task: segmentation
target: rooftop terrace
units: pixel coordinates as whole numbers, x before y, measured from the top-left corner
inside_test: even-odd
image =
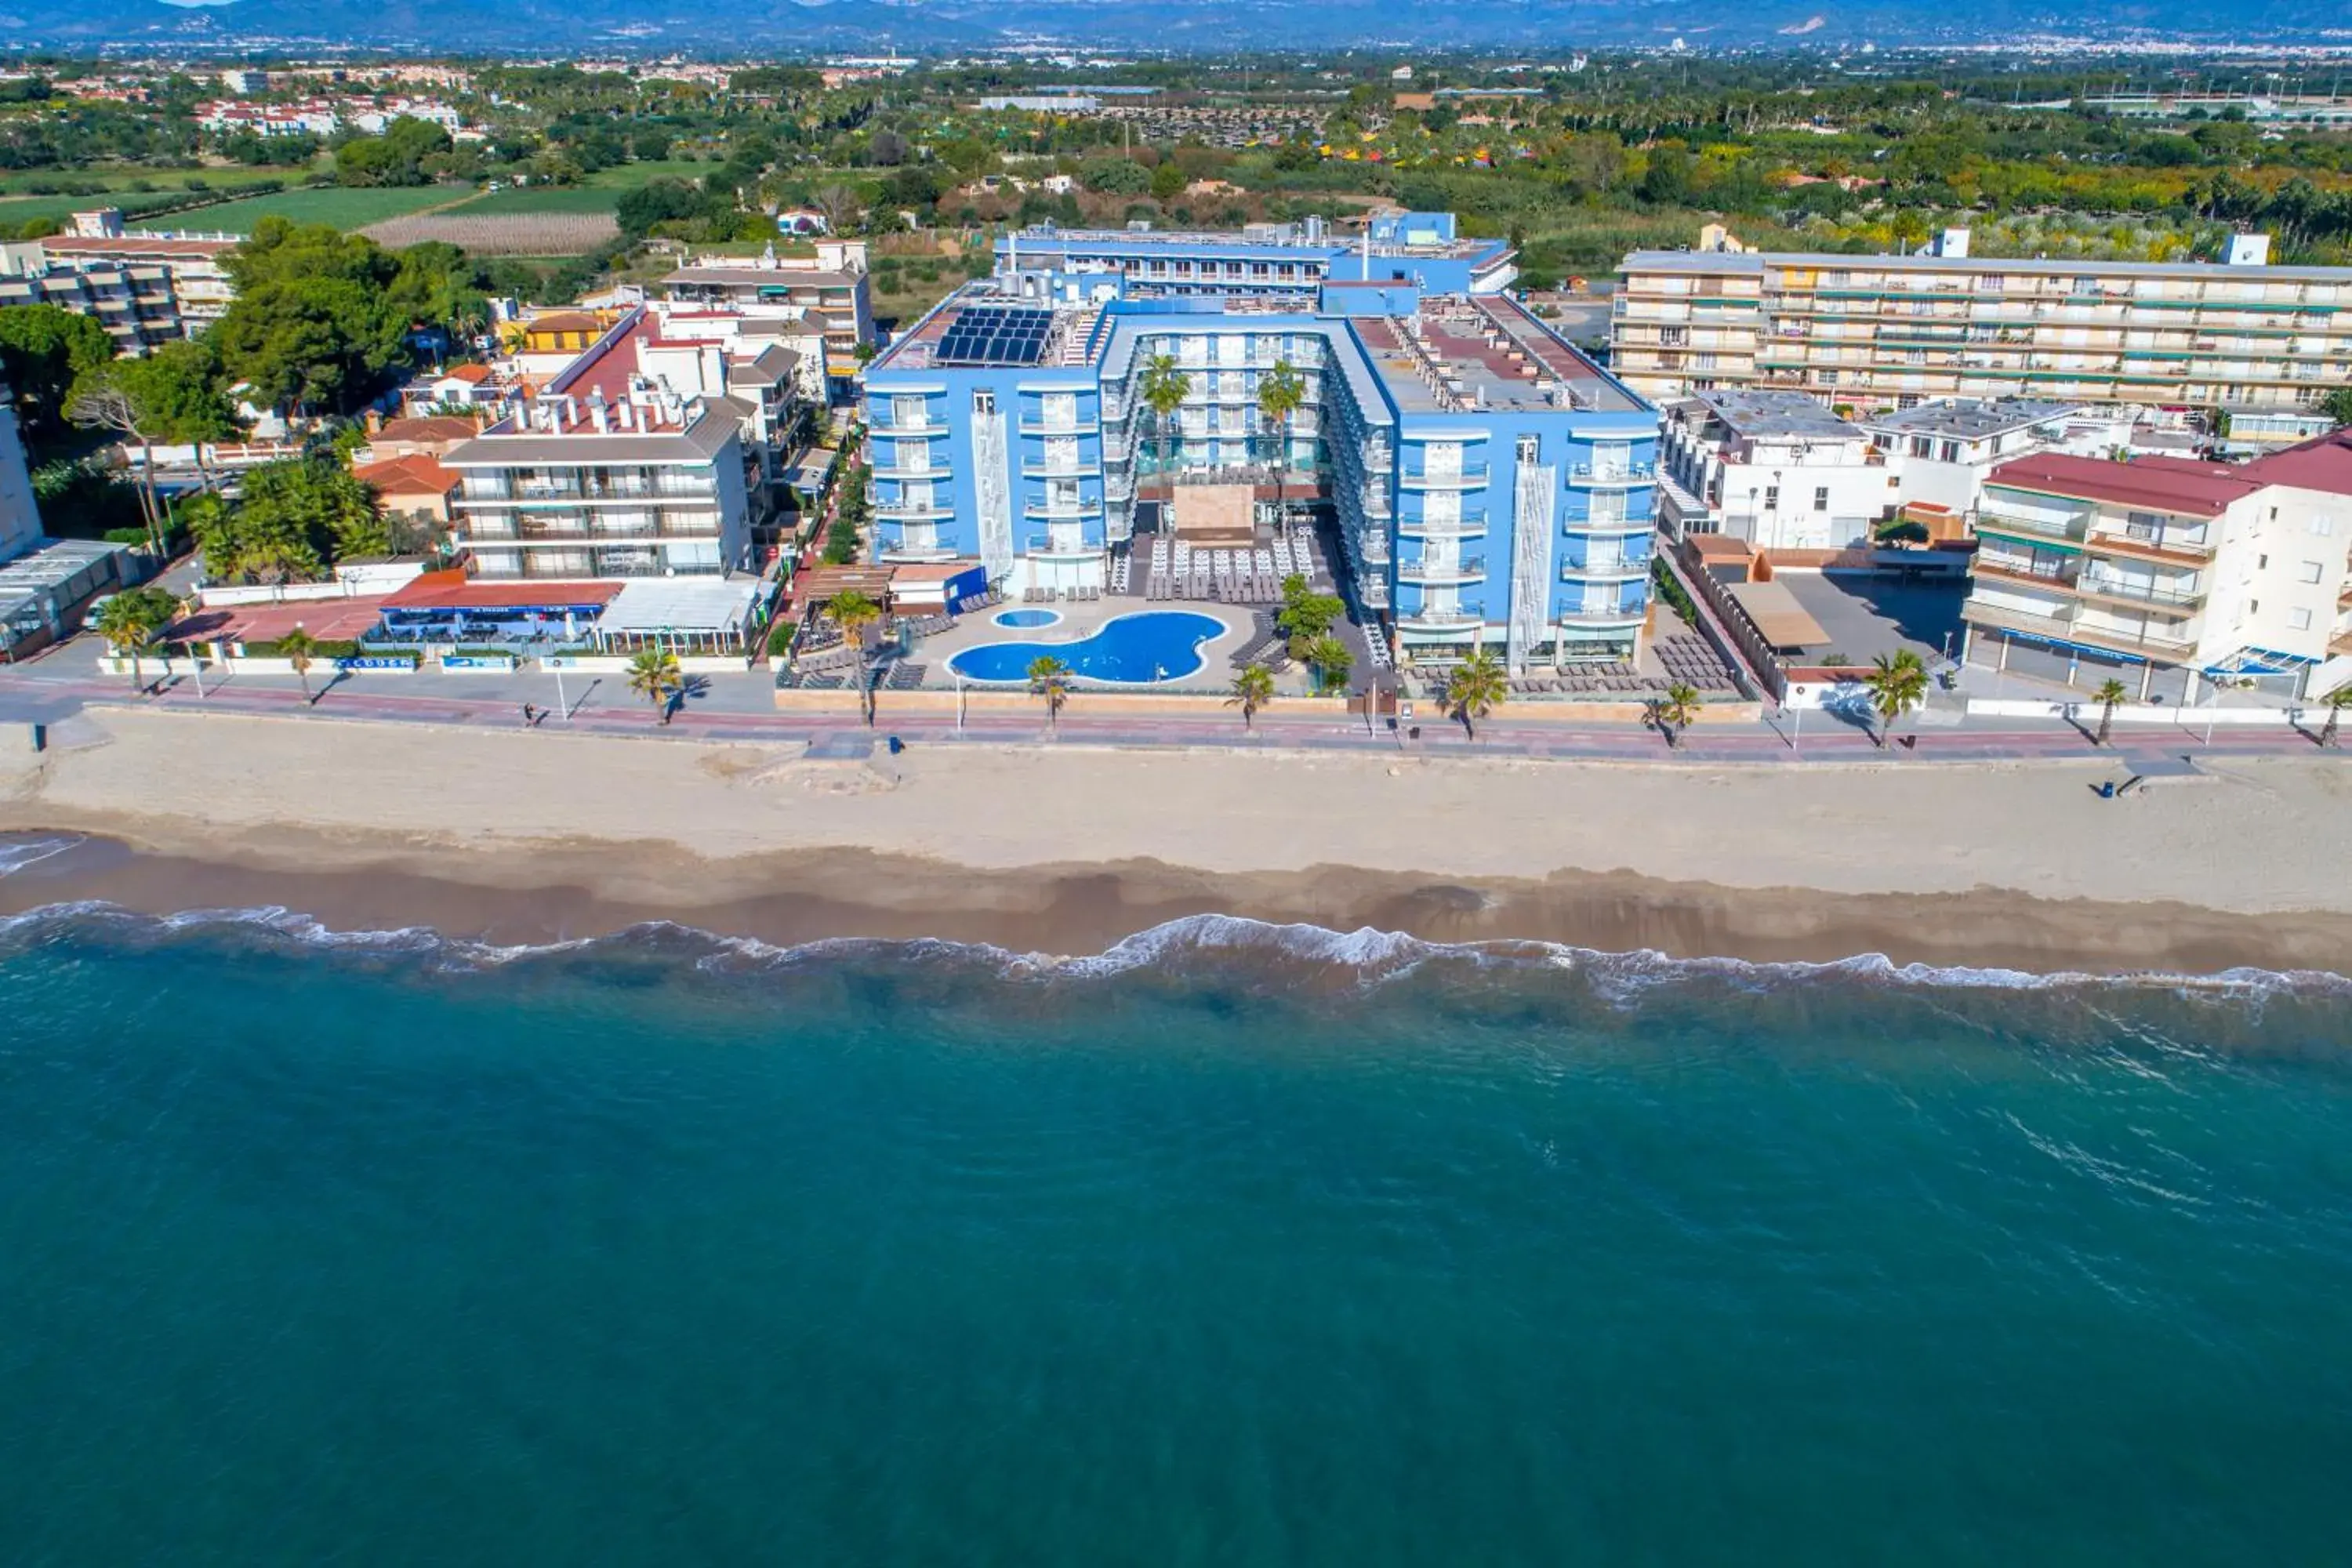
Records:
[[[1480,408],[1518,411],[1570,408],[1589,411],[1631,413],[1641,410],[1640,402],[1507,295],[1426,296],[1417,317],[1365,319],[1361,325],[1377,370],[1402,411],[1408,413],[1464,412]]]

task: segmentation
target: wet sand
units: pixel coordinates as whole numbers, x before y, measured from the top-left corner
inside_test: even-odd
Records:
[[[522,853],[468,853],[462,882],[437,873],[447,857],[390,842],[278,835],[265,858],[223,842],[220,860],[134,849],[119,840],[89,837],[0,881],[0,914],[93,900],[151,914],[283,907],[340,931],[424,928],[502,945],[545,943],[666,921],[782,945],[840,937],[934,938],[1062,955],[1097,952],[1121,938],[1185,916],[1213,913],[1349,931],[1367,927],[1447,942],[1534,940],[1601,951],[1775,962],[1827,962],[1874,952],[1901,963],[2058,972],[2208,974],[2233,968],[2347,970],[2352,949],[2352,915],[2322,911],[2251,918],[2180,904],[2052,900],[1990,889],[1964,895],[1841,895],[1800,889],[1754,889],[1565,870],[1541,879],[1444,879],[1337,867],[1296,872],[1211,874],[1154,863],[986,871],[851,849],[710,862],[647,847],[549,846]],[[309,858],[319,869],[287,869],[287,857]]]

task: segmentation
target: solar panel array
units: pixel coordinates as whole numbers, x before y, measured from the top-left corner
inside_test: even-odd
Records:
[[[1048,310],[994,307],[966,307],[950,322],[933,355],[933,363],[977,365],[1032,365],[1041,362],[1054,314]]]

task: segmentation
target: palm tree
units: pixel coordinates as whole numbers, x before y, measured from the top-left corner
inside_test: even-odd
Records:
[[[1504,664],[1484,647],[1475,649],[1449,673],[1444,685],[1443,700],[1464,724],[1473,740],[1476,735],[1475,726],[1506,700],[1507,687]]]
[[[671,700],[683,688],[682,673],[677,656],[665,649],[656,647],[643,649],[633,656],[628,669],[630,689],[652,702],[659,714],[662,725],[669,724],[672,716]]]
[[[1925,701],[1928,684],[1927,671],[1916,652],[1905,647],[1891,655],[1877,655],[1873,670],[1863,680],[1871,696],[1872,706],[1881,721],[1880,731],[1873,739],[1882,750],[1890,737],[1893,726],[1906,712]]]
[[[1704,700],[1697,689],[1685,682],[1677,681],[1669,684],[1663,697],[1652,704],[1652,717],[1671,749],[1678,745],[1680,734],[1695,721]]]
[[[1067,700],[1071,690],[1071,670],[1061,659],[1051,656],[1041,656],[1030,664],[1027,674],[1030,691],[1046,700],[1050,725],[1057,733],[1059,710]]]
[[[1352,670],[1353,658],[1344,642],[1335,636],[1327,633],[1309,639],[1298,654],[1314,674],[1318,691],[1325,692],[1345,689]]]
[[[289,662],[300,682],[307,704],[315,705],[316,698],[308,681],[308,672],[318,651],[317,640],[298,625],[278,640],[278,652]]]
[[[2333,747],[2336,742],[2340,720],[2345,710],[2352,705],[2352,681],[2333,690],[2321,701],[2327,710],[2327,716],[2319,735],[2319,743],[2324,747]]]
[[[1245,730],[1254,730],[1254,713],[1272,700],[1275,691],[1275,682],[1271,672],[1264,664],[1253,663],[1238,673],[1233,683],[1229,705],[1239,705],[1244,718]]]
[[[152,647],[155,635],[165,622],[158,617],[154,605],[142,589],[115,595],[100,609],[94,626],[118,658],[127,655],[131,661],[134,689],[144,689],[142,654]]]
[[[1162,481],[1172,488],[1172,433],[1179,415],[1191,388],[1191,381],[1173,354],[1156,354],[1147,361],[1138,383],[1137,395],[1144,405],[1151,409],[1160,453],[1160,471]]]
[[[2095,745],[2105,746],[2109,740],[2113,716],[2116,707],[2128,698],[2127,689],[2118,680],[2110,677],[2092,693],[2093,700],[2102,704],[2102,712],[2095,740]]]
[[[865,629],[883,619],[883,608],[864,594],[852,590],[836,595],[828,604],[828,613],[851,643],[856,654],[861,707],[866,721],[871,726],[874,715],[866,650]]]
[[[1261,377],[1258,391],[1258,404],[1261,418],[1273,433],[1272,464],[1278,521],[1287,527],[1284,508],[1284,474],[1288,462],[1287,441],[1290,420],[1304,404],[1307,388],[1303,376],[1286,360],[1280,360]]]

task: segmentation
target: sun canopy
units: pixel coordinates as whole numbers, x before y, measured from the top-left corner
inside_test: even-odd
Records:
[[[597,631],[604,637],[739,634],[748,626],[760,585],[756,578],[677,577],[632,579],[624,584],[597,622]]]
[[[1785,584],[1776,580],[1727,584],[1728,591],[1753,622],[1768,645],[1776,649],[1800,648],[1829,642],[1830,637]]]

